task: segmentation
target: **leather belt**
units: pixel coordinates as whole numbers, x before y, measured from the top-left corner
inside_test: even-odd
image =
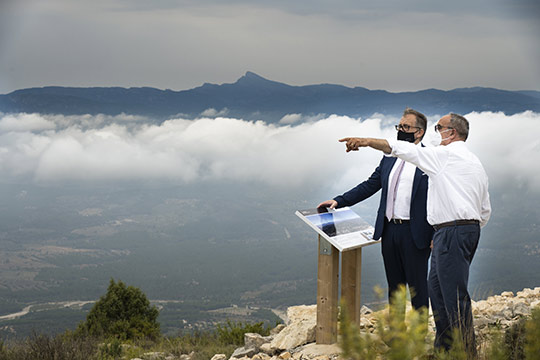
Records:
[[[389,221],[395,224],[406,224],[410,223],[410,220],[398,219],[392,219]]]
[[[479,221],[477,220],[455,220],[453,221],[447,222],[434,225],[433,224],[433,228],[437,231],[442,228],[447,227],[453,226],[464,225],[479,224]]]

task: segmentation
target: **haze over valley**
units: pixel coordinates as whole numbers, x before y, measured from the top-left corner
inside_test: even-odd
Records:
[[[290,123],[271,123],[218,116],[200,116],[192,120],[176,116],[156,123],[149,117],[133,115],[51,115],[35,113],[7,113],[0,115],[0,230],[0,328],[3,336],[27,336],[33,329],[57,333],[76,326],[94,301],[105,293],[110,277],[141,288],[161,309],[160,320],[164,333],[210,328],[213,323],[230,319],[275,322],[277,313],[293,304],[314,304],[316,291],[316,235],[294,215],[295,210],[308,208],[347,190],[369,176],[381,158],[373,149],[348,154],[337,140],[348,135],[395,137],[393,125],[399,121],[399,114],[358,117],[331,115],[317,118],[290,113]],[[512,115],[485,111],[465,114],[472,124],[468,144],[483,162],[489,176],[493,215],[483,234],[471,271],[471,290],[477,300],[502,291],[538,286],[540,278],[537,205],[540,199],[539,169],[535,161],[540,152],[540,143],[536,136],[540,114],[526,110]],[[379,244],[365,248],[363,259],[363,302],[377,302],[372,290],[375,285],[385,286],[385,281]],[[379,194],[353,208],[367,221],[374,222]],[[425,143],[430,147],[433,137],[432,126],[440,115],[432,113]],[[510,126],[518,130],[510,142],[504,129]],[[29,307],[27,315],[6,318]]]

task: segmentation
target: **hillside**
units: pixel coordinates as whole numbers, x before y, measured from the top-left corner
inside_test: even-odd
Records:
[[[52,338],[45,335],[33,335],[23,342],[12,342],[0,343],[0,358],[5,359],[54,359],[86,360],[90,359],[173,360],[289,360],[333,360],[345,358],[350,359],[459,359],[467,357],[457,345],[449,354],[433,352],[434,326],[433,316],[429,314],[428,321],[423,320],[415,310],[408,308],[404,322],[397,320],[388,313],[388,307],[377,311],[362,305],[360,325],[349,325],[342,312],[338,333],[338,342],[333,344],[317,344],[315,340],[317,311],[316,305],[301,305],[287,308],[286,324],[279,324],[272,329],[255,324],[228,323],[216,332],[201,332],[152,340],[148,339],[131,341],[127,344],[114,339],[91,338],[85,335],[78,337],[68,332]],[[472,303],[478,353],[477,359],[483,360],[506,359],[537,359],[540,330],[540,287],[524,289],[515,293],[507,291]],[[405,288],[398,296],[398,304],[408,303]]]
[[[206,83],[199,87],[181,91],[163,90],[146,87],[136,88],[102,87],[82,88],[49,86],[51,87],[22,89],[0,96],[0,112],[9,113],[25,112],[31,113],[75,115],[88,114],[100,114],[116,115],[121,113],[143,115],[159,121],[173,117],[195,118],[202,115],[211,116],[221,115],[250,120],[263,120],[270,123],[277,123],[286,114],[302,114],[306,115],[333,114],[364,117],[378,113],[398,116],[406,106],[416,108],[430,115],[452,112],[463,113],[488,110],[512,114],[528,110],[540,112],[540,91],[509,91],[483,87],[463,88],[446,91],[434,89],[411,92],[392,93],[382,90],[371,90],[361,87],[352,88],[339,85],[327,84],[293,86],[269,80],[248,71],[233,84],[214,84]]]

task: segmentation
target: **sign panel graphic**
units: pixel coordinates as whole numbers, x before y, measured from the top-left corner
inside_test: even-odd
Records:
[[[340,251],[350,250],[380,242],[380,240],[374,240],[373,237],[374,228],[351,209],[347,207],[336,209],[322,208],[302,210],[298,210],[295,214],[299,217]]]

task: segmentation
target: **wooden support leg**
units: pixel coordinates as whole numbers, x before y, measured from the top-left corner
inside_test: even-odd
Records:
[[[337,342],[337,325],[338,303],[339,259],[339,251],[319,235],[318,269],[317,288],[317,313],[316,344],[332,344]]]
[[[351,320],[358,325],[360,324],[361,289],[361,275],[362,253],[362,248],[359,248],[342,252],[342,262],[341,297],[344,301],[347,308],[348,313]]]

